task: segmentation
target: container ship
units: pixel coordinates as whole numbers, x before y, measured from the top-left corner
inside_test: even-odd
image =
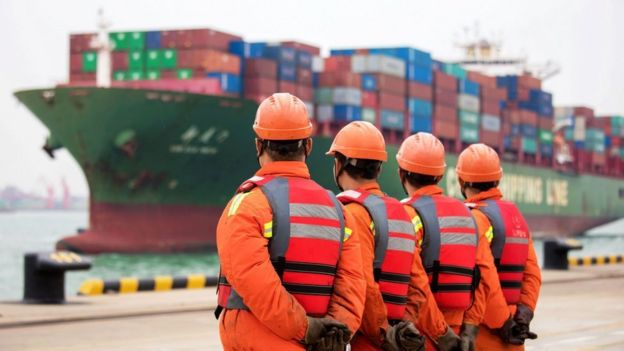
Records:
[[[102,20],[98,33],[70,34],[69,82],[54,87],[16,92],[15,96],[51,131],[43,149],[53,158],[55,149],[66,148],[82,167],[90,189],[89,227],[59,241],[56,248],[86,253],[122,252],[126,253],[212,250],[215,246],[215,229],[222,210],[237,186],[257,170],[251,125],[259,102],[276,91],[289,92],[305,101],[315,127],[314,150],[308,162],[313,178],[333,190],[332,160],[324,155],[338,129],[352,120],[372,121],[386,136],[390,157],[380,177],[382,188],[394,197],[405,197],[396,175],[397,164],[393,156],[404,137],[422,130],[440,137],[447,150],[447,171],[441,185],[451,195],[461,197],[454,170],[458,153],[469,144],[482,141],[496,149],[503,159],[505,173],[501,186],[506,197],[518,203],[535,235],[552,236],[576,235],[591,227],[624,216],[624,118],[619,116],[597,116],[593,109],[583,106],[553,107],[551,94],[542,90],[540,78],[521,71],[512,75],[494,76],[467,69],[465,64],[436,61],[428,52],[411,47],[335,49],[323,58],[318,47],[295,41],[271,42],[246,42],[242,37],[209,29],[108,32],[108,25]]]

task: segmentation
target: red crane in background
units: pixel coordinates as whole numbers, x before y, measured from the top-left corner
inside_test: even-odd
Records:
[[[71,205],[71,196],[69,187],[64,177],[61,181],[63,190],[62,208],[65,209],[69,209]]]

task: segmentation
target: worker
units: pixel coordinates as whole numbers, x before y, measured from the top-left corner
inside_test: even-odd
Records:
[[[327,154],[334,157],[334,174],[336,183],[342,192],[337,197],[346,206],[346,210],[354,217],[354,231],[359,232],[364,274],[366,281],[366,296],[363,321],[351,344],[352,350],[423,350],[424,340],[412,323],[404,320],[411,278],[411,272],[415,269],[423,270],[420,260],[414,254],[416,242],[414,230],[410,220],[399,201],[383,193],[377,181],[382,165],[387,159],[384,139],[380,131],[369,122],[357,121],[348,124],[338,132]]]
[[[444,175],[446,167],[444,146],[436,137],[428,133],[420,132],[405,139],[396,156],[399,167],[399,178],[409,197],[402,201],[408,213],[415,225],[419,242],[418,252],[430,277],[430,296],[417,313],[417,327],[423,330],[428,337],[428,348],[443,350],[474,350],[477,332],[485,310],[486,301],[490,294],[501,294],[492,258],[485,238],[479,236],[477,225],[469,210],[461,201],[444,195],[442,189],[438,185]],[[443,319],[436,317],[441,311]],[[506,319],[501,319],[500,324],[504,323]]]
[[[497,277],[502,290],[502,296],[494,296],[489,299],[477,339],[477,349],[482,350],[524,350],[524,339],[534,339],[538,336],[530,330],[530,325],[536,305],[541,285],[541,275],[528,225],[520,211],[513,202],[502,200],[503,195],[498,187],[503,174],[499,158],[495,150],[484,144],[473,144],[461,153],[457,162],[456,171],[462,193],[480,228],[485,228],[485,235],[497,268]],[[500,320],[509,313],[513,314],[513,320],[507,322],[500,328]]]
[[[253,177],[243,183],[225,209],[217,226],[217,244],[222,276],[219,284],[217,318],[221,315],[219,325],[221,341],[225,350],[344,350],[347,342],[360,325],[364,306],[365,284],[357,232],[350,232],[351,219],[334,196],[311,179],[305,160],[312,150],[312,127],[304,103],[298,98],[287,93],[276,93],[263,101],[258,108],[253,126],[256,136],[255,145],[260,168]]]

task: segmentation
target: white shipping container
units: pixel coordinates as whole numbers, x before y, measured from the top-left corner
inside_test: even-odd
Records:
[[[320,122],[324,122],[333,120],[333,105],[318,105],[316,109],[316,120]]]
[[[325,62],[323,58],[319,56],[314,56],[312,59],[312,71],[316,73],[319,73],[324,71],[324,62]]]
[[[574,113],[574,108],[572,107],[556,107],[555,110],[555,118],[558,119],[563,119],[571,117],[573,117]]]
[[[478,97],[476,96],[465,94],[459,94],[458,97],[458,109],[459,109],[472,112],[479,113],[480,109],[480,102]]]
[[[333,89],[333,93],[332,98],[333,103],[337,105],[348,105],[361,106],[362,98],[362,93],[360,89],[347,87],[338,87]]]
[[[402,60],[391,57],[379,55],[353,55],[351,59],[351,67],[353,72],[358,73],[382,73],[403,78],[406,76],[406,65]]]
[[[576,141],[584,141],[586,137],[586,123],[585,117],[581,116],[575,116],[575,121],[573,133],[573,139]]]
[[[304,103],[306,107],[309,118],[312,119],[314,118],[314,103],[312,102],[304,101]]]
[[[491,115],[483,115],[481,121],[481,126],[483,130],[498,132],[501,130],[501,122],[500,117]]]
[[[365,121],[375,124],[376,122],[376,110],[371,108],[363,108],[362,111],[362,120]]]

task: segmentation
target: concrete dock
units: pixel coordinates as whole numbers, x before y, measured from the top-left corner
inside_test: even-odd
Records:
[[[150,292],[121,295],[107,295],[96,297],[70,297],[66,305],[29,305],[8,302],[0,303],[0,351],[25,350],[51,351],[58,350],[221,350],[217,322],[212,314],[217,301],[213,288],[167,292]],[[527,342],[526,350],[624,350],[624,265],[577,267],[569,271],[543,271],[544,282],[536,315],[532,328],[540,335],[537,340]]]

